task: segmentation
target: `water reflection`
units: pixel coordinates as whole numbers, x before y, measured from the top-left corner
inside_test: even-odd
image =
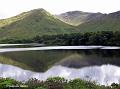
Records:
[[[31,51],[26,51],[14,52],[10,52],[0,53],[0,63],[8,64],[20,67],[24,69],[30,70],[38,72],[43,72],[45,71],[51,67],[55,65],[60,65],[73,68],[82,68],[82,67],[98,65],[109,64],[113,65],[120,66],[120,51],[118,50],[94,50],[96,49],[92,50],[93,49],[89,50],[55,50]]]
[[[119,83],[120,81],[120,52],[119,47],[111,47],[95,46],[89,47],[91,46],[86,47],[84,46],[64,47],[38,47],[30,48],[30,46],[28,46],[20,45],[22,48],[16,48],[16,46],[20,46],[19,45],[11,45],[14,47],[12,48],[0,48],[0,77],[8,77],[15,78],[13,79],[24,81],[22,80],[27,80],[30,78],[36,78],[42,80],[44,80],[48,78],[49,77],[53,77],[57,76],[64,77],[67,79],[70,79],[79,78],[92,81],[96,81],[97,83],[106,85],[109,84],[114,83],[112,82]],[[4,46],[7,47],[9,47],[9,45]]]
[[[99,84],[104,85],[109,85],[114,82],[115,83],[120,83],[120,67],[112,65],[106,65],[98,66],[86,67],[78,69],[73,68],[69,68],[61,66],[54,66],[47,71],[42,73],[43,72],[34,72],[26,70],[24,70],[20,68],[14,66],[8,65],[0,64],[0,77],[8,77],[13,78],[17,80],[24,81],[22,80],[27,80],[31,78],[36,78],[40,80],[45,80],[50,77],[63,77],[69,80],[72,79],[79,78],[90,81],[94,81]]]

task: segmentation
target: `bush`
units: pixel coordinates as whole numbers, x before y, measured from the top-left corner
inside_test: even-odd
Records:
[[[68,82],[63,78],[57,77],[53,77],[55,78],[48,78],[46,81],[46,82],[48,89],[63,89],[65,84]]]

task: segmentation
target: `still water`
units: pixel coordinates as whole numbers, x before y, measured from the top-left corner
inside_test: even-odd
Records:
[[[67,79],[72,79],[79,78],[90,81],[94,81],[99,84],[108,85],[109,85],[114,82],[116,83],[120,83],[120,52],[119,47],[99,46],[66,46],[38,47],[40,46],[34,47],[23,47],[24,46],[22,45],[18,45],[22,47],[19,47],[15,45],[11,47],[11,45],[6,45],[6,46],[2,45],[1,49],[0,47],[0,77],[9,77],[22,81],[27,80],[31,78],[36,78],[42,80],[44,80],[48,78],[49,77],[53,77],[58,76],[63,77]],[[3,48],[2,48],[3,46],[5,47]]]

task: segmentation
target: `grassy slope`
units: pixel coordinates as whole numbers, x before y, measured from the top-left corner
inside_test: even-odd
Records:
[[[35,37],[37,35],[45,35],[62,34],[66,33],[81,32],[87,32],[104,31],[119,31],[120,29],[120,25],[119,27],[120,21],[120,17],[119,15],[120,13],[113,13],[112,14],[104,15],[100,13],[91,13],[75,12],[69,12],[68,14],[68,18],[70,18],[70,21],[69,19],[67,20],[74,23],[78,23],[80,20],[81,25],[78,26],[78,29],[76,29],[76,27],[69,25],[61,21],[54,16],[49,13],[46,11],[42,9],[36,9],[28,12],[25,12],[17,16],[11,18],[0,20],[0,40],[11,39],[29,39]],[[88,22],[82,23],[85,21],[83,20],[88,20]],[[116,15],[116,14],[117,14],[117,18]],[[80,15],[81,13],[81,17]]]
[[[14,17],[9,18],[0,20],[0,27],[3,27],[4,29],[4,26],[9,25],[10,25],[10,24],[23,19],[29,15],[30,14],[25,12],[23,13],[18,15]]]
[[[89,32],[104,31],[120,31],[120,11],[108,14],[94,13],[89,13],[77,11],[73,11],[71,12],[67,12],[60,15],[58,15],[58,18],[63,21],[70,24],[75,25],[81,24],[78,26],[77,26],[81,33],[82,32]]]
[[[67,24],[61,21],[54,16],[49,13],[46,11],[42,9],[36,9],[28,12],[25,12],[17,16],[10,18],[2,20],[0,20],[0,40],[11,39],[21,39],[19,40],[26,39],[30,39],[36,36],[37,35],[41,35],[39,36],[45,35],[62,34],[67,33],[84,32],[88,32],[105,31],[119,31],[120,29],[120,25],[119,27],[120,21],[120,16],[118,16],[120,13],[117,13],[117,17],[116,18],[116,13],[105,15],[104,15],[100,13],[93,13],[75,12],[69,12],[67,18],[70,18],[70,21],[69,19],[67,20],[75,24],[79,22],[83,24],[78,25],[80,26],[75,27]],[[89,22],[83,22],[87,20]],[[80,15],[81,13],[81,17]]]
[[[116,16],[112,16],[109,14],[107,15],[106,15],[100,19],[95,20],[88,22],[82,24],[78,26],[79,30],[82,32],[90,32],[103,31],[120,31],[120,17],[116,18]]]
[[[34,10],[27,12],[24,13],[15,17],[4,20],[1,20],[0,23],[1,21],[0,28],[1,26],[0,31],[0,39],[8,39],[12,38],[17,39],[25,39],[29,38],[28,39],[33,37],[37,35],[44,35],[61,34],[74,32],[78,31],[74,29],[74,27],[64,23],[64,22],[61,21],[56,18],[44,10],[42,9],[37,9],[35,10]]]

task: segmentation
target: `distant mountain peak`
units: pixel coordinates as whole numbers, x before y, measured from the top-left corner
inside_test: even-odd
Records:
[[[107,15],[117,18],[119,17],[120,19],[120,11],[118,11],[114,12]]]
[[[60,19],[60,20],[69,24],[74,25],[76,26],[81,24],[85,22],[92,21],[90,20],[98,18],[104,14],[100,13],[93,13],[89,12],[77,11],[68,11],[70,12],[63,13],[59,15],[57,15],[58,19]]]
[[[78,11],[68,11],[68,12],[60,14],[60,15],[64,15],[63,16],[65,15],[70,16],[76,16],[84,14],[90,14],[88,12]]]
[[[69,11],[65,13],[70,14],[78,14],[82,13],[86,13],[88,12],[78,11]],[[64,12],[63,14],[65,14]]]

